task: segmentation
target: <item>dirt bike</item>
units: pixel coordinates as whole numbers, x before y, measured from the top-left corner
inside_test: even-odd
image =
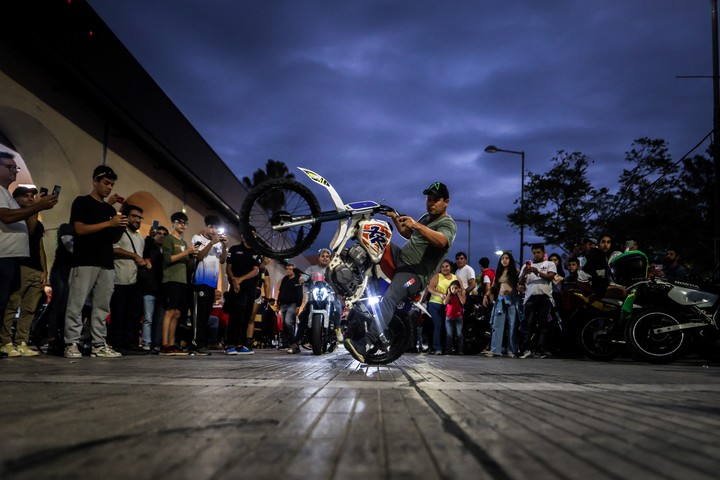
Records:
[[[352,338],[359,338],[370,329],[381,329],[372,308],[382,294],[383,287],[391,281],[394,271],[389,245],[393,230],[387,222],[373,218],[375,215],[396,212],[393,208],[373,201],[364,201],[345,204],[330,183],[316,172],[303,168],[299,168],[308,178],[327,189],[336,210],[322,212],[318,200],[308,187],[292,179],[274,179],[263,182],[248,193],[241,208],[240,221],[243,231],[253,233],[245,237],[256,251],[271,258],[282,259],[293,257],[308,249],[317,238],[322,224],[337,221],[337,229],[330,245],[333,257],[329,265],[329,282],[337,294],[344,298],[345,306],[349,309],[347,334]],[[406,351],[412,336],[412,326],[404,312],[408,311],[413,299],[399,304],[395,314],[385,330],[386,345],[367,352],[365,358],[367,364],[385,364],[394,361]]]
[[[653,363],[666,363],[674,361],[684,355],[693,339],[697,338],[705,342],[706,349],[712,347],[718,332],[718,312],[720,305],[717,285],[701,288],[697,285],[678,280],[666,280],[661,278],[646,282],[634,289],[634,296],[631,308],[624,308],[628,318],[625,335],[628,343],[640,358]]]

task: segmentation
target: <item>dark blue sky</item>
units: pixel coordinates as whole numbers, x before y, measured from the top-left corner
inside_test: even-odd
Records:
[[[505,218],[520,190],[520,157],[509,154],[488,155],[482,150],[491,143],[507,150],[526,150],[528,171],[545,172],[557,150],[580,151],[594,159],[589,178],[599,186],[614,187],[633,139],[646,136],[668,140],[673,158],[680,158],[712,129],[712,92],[710,79],[676,79],[681,75],[712,75],[710,2],[706,0],[465,0],[425,1],[421,0],[287,1],[89,0],[92,6],[240,179],[263,166],[269,157],[286,163],[293,170],[300,165],[321,173],[333,184],[346,202],[367,199],[382,201],[416,217],[424,211],[423,189],[434,180],[444,181],[451,188],[451,215],[472,221],[471,264],[499,249],[517,250],[518,233],[510,228]],[[467,223],[460,222],[454,251],[467,249]],[[320,201],[329,207],[329,198],[318,190]]]

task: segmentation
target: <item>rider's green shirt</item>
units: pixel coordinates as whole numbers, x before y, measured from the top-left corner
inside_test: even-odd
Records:
[[[448,245],[444,248],[433,247],[429,243],[428,239],[416,231],[413,231],[409,240],[402,248],[400,254],[401,261],[406,265],[410,266],[413,270],[421,279],[424,285],[427,285],[428,280],[436,272],[439,265],[446,257],[455,239],[457,228],[455,221],[449,214],[434,218],[425,213],[417,222],[443,234],[448,240]]]

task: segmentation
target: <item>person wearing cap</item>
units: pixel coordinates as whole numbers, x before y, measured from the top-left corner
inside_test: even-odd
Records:
[[[35,356],[39,353],[28,346],[31,325],[46,283],[48,276],[47,264],[42,240],[45,228],[42,223],[35,217],[35,227],[29,235],[29,257],[19,259],[20,271],[20,277],[19,287],[10,296],[5,309],[3,321],[0,327],[0,344],[9,357],[30,356]],[[13,190],[13,197],[21,207],[26,208],[30,207],[39,200],[36,196],[39,191],[34,187],[19,186]],[[20,308],[15,331],[14,344],[12,337],[12,325],[19,309]]]
[[[392,212],[388,213],[400,235],[409,241],[401,248],[390,243],[390,253],[396,268],[395,274],[379,306],[378,318],[381,331],[369,331],[365,337],[357,340],[345,338],[345,346],[355,359],[364,363],[366,350],[375,346],[382,346],[387,343],[384,331],[392,318],[396,306],[402,299],[419,293],[425,286],[449,251],[455,238],[457,229],[456,223],[447,211],[450,200],[448,187],[440,182],[434,182],[424,190],[426,213],[416,220],[409,216]],[[370,322],[370,326],[375,326],[376,322]]]
[[[10,293],[17,288],[19,280],[19,259],[29,257],[29,232],[35,228],[38,212],[53,208],[57,203],[58,195],[49,195],[41,197],[38,201],[27,207],[21,207],[9,192],[10,185],[17,181],[17,174],[20,169],[16,163],[14,154],[0,150],[0,312],[4,312]],[[5,344],[0,349],[0,358],[8,355],[5,351]]]
[[[308,267],[300,278],[300,282],[303,286],[303,291],[301,304],[299,309],[300,313],[298,317],[298,329],[293,341],[291,337],[290,345],[288,349],[288,354],[296,354],[301,352],[299,346],[303,341],[306,335],[309,319],[310,304],[308,301],[311,295],[310,290],[313,283],[318,281],[327,282],[328,273],[328,269],[332,256],[332,252],[327,248],[321,248],[318,253],[318,264]],[[334,301],[330,319],[333,325],[338,326],[343,307],[337,297]]]
[[[112,205],[118,198],[116,194],[110,195],[118,177],[111,167],[102,165],[95,168],[92,175],[92,191],[87,195],[75,197],[71,209],[70,221],[75,233],[71,273],[69,279],[69,293],[65,321],[64,336],[66,347],[63,354],[67,358],[80,358],[82,354],[79,348],[81,332],[83,327],[82,310],[86,300],[91,292],[92,309],[89,324],[92,340],[91,357],[113,358],[122,356],[106,344],[107,330],[106,320],[110,312],[109,304],[113,293],[115,276],[113,244],[118,241],[128,225],[128,217],[116,211]]]

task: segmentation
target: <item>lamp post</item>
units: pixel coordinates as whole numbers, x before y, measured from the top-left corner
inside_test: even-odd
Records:
[[[456,218],[454,219],[456,223],[461,222],[466,222],[468,226],[468,236],[467,234],[468,242],[467,256],[469,260],[470,259],[471,251],[470,253],[471,245],[471,220],[469,219],[458,219]]]
[[[501,149],[493,145],[485,147],[485,152],[493,154],[500,152],[515,154],[521,155],[521,192],[520,215],[521,219],[520,224],[520,241],[519,262],[521,266],[523,262],[524,236],[525,213],[524,190],[525,158],[525,151],[517,151]]]

